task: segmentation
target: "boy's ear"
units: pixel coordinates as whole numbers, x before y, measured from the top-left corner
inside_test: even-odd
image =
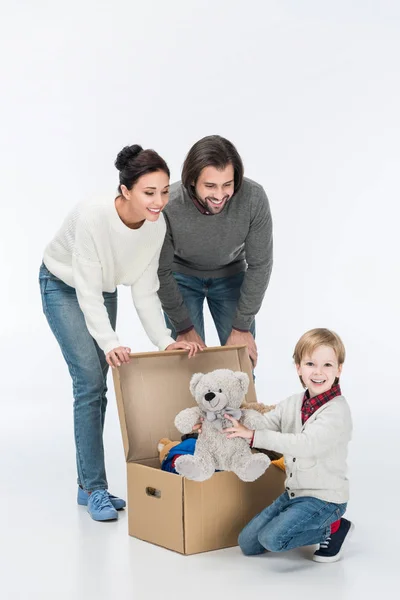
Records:
[[[300,364],[296,364],[296,370],[299,377],[301,383],[304,389],[306,389],[306,387],[302,378],[301,373],[301,366]]]

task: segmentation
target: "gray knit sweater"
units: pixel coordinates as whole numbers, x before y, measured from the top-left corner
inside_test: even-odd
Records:
[[[227,277],[246,270],[233,327],[245,331],[249,330],[255,316],[259,310],[269,282],[273,262],[272,221],[268,200],[262,186],[249,179],[245,178],[240,189],[230,200],[221,213],[214,215],[202,214],[195,205],[180,181],[171,186],[169,203],[163,211],[167,225],[167,231],[160,258],[159,272],[160,288],[158,293],[164,310],[178,332],[190,327],[192,323],[173,275],[174,271],[201,278]]]
[[[349,406],[344,396],[337,396],[319,408],[302,425],[301,408],[305,392],[296,394],[277,404],[275,409],[264,415],[266,429],[255,430],[253,447],[278,452],[284,455],[286,478],[285,486],[291,498],[302,496],[312,496],[328,502],[345,503],[349,498],[349,483],[347,477],[347,462],[348,445],[352,435],[352,420]]]

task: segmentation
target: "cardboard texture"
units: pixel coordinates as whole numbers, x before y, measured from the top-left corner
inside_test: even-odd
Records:
[[[185,352],[180,351],[131,354],[131,362],[113,371],[115,389],[127,468],[128,492],[128,512],[129,534],[138,538],[184,554],[191,554],[224,548],[237,545],[238,534],[249,520],[274,500],[284,489],[285,474],[272,464],[264,475],[253,483],[244,483],[231,472],[215,473],[211,479],[202,483],[190,481],[178,475],[162,471],[159,463],[157,445],[162,436],[180,441],[181,435],[174,426],[174,420],[177,413],[185,408],[196,404],[188,389],[192,374],[222,368],[247,372],[251,381],[246,399],[247,403],[256,401],[250,361],[246,347],[208,348],[189,360]]]

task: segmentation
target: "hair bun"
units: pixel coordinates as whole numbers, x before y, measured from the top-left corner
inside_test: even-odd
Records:
[[[124,170],[128,166],[129,162],[133,160],[143,149],[140,145],[135,144],[131,146],[126,146],[119,152],[115,161],[115,167],[120,171]]]

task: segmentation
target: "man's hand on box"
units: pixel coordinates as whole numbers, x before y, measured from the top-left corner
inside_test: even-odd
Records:
[[[249,355],[254,367],[256,367],[258,355],[257,346],[254,337],[250,331],[245,332],[232,329],[230,334],[226,343],[227,346],[231,345],[235,346],[239,346],[246,345],[248,349]]]
[[[185,333],[179,334],[178,334],[177,338],[177,342],[189,342],[197,344],[201,347],[201,349],[205,348],[206,346],[203,340],[199,334],[198,334],[194,328],[189,331]]]

